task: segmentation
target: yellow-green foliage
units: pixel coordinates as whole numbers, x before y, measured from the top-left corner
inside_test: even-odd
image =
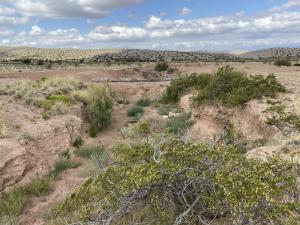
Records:
[[[111,121],[113,105],[113,100],[108,86],[104,84],[95,84],[91,86],[90,86],[87,91],[87,105],[86,110],[88,118],[91,123],[91,130],[95,131],[96,132],[102,129]]]
[[[163,96],[162,101],[166,103],[170,103],[178,101],[182,95],[192,90],[196,90],[197,93],[193,100],[195,104],[221,104],[230,107],[232,107],[244,104],[253,99],[259,99],[263,97],[274,97],[279,93],[283,93],[287,91],[281,83],[277,81],[276,77],[272,74],[265,77],[261,75],[257,75],[248,77],[244,72],[240,72],[228,66],[219,69],[215,74],[193,74],[173,80]]]
[[[129,224],[133,223],[160,224],[201,224],[201,220],[209,221],[215,218],[225,220],[230,224],[299,224],[300,219],[299,212],[299,204],[296,193],[298,192],[295,166],[276,157],[263,161],[252,159],[248,159],[233,146],[211,146],[199,144],[186,143],[180,140],[171,138],[157,146],[145,143],[132,145],[120,144],[115,147],[115,158],[121,163],[115,163],[108,167],[95,179],[90,179],[76,192],[55,208],[55,216],[62,217],[74,213],[80,216],[67,222],[87,221],[91,214],[97,214],[101,220],[111,219],[113,224]]]
[[[286,106],[284,105],[279,101],[268,101],[269,106],[265,111],[266,114],[267,112],[267,124],[271,126],[275,126],[282,131],[283,134],[288,134],[290,130],[295,130],[300,131],[300,115],[296,114],[296,113],[288,111]]]
[[[17,98],[23,99],[29,104],[34,104],[34,105],[38,104],[39,100],[49,96],[56,95],[63,95],[68,94],[76,90],[81,89],[82,83],[75,79],[70,77],[62,78],[55,78],[47,79],[37,80],[39,81],[27,80],[15,81],[8,84],[0,84],[0,94],[7,94],[13,96]]]

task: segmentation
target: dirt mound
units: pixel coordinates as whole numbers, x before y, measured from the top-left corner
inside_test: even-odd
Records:
[[[27,107],[20,104],[10,103],[7,97],[7,102],[0,101],[0,102],[4,107],[6,112],[5,120],[8,124],[9,134],[7,138],[0,139],[0,178],[0,192],[17,183],[26,182],[35,175],[47,172],[54,161],[56,156],[70,147],[71,141],[71,136],[67,125],[70,119],[70,116],[65,116],[55,117],[49,120],[45,120],[41,118],[40,114],[36,113]],[[78,132],[81,126],[81,120],[77,117],[73,116],[73,120],[74,132]]]
[[[180,105],[183,110],[187,112],[191,111],[194,124],[189,131],[188,134],[192,139],[204,140],[213,138],[231,125],[235,128],[236,131],[249,140],[253,140],[264,139],[268,140],[278,134],[278,130],[269,126],[265,123],[265,117],[263,112],[266,108],[266,104],[265,101],[261,101],[255,100],[251,101],[243,106],[232,108],[228,108],[221,106],[202,106],[193,110],[190,106],[190,99],[192,95],[186,95],[181,100]]]

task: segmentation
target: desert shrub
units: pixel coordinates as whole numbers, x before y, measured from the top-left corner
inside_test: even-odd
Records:
[[[252,99],[259,99],[263,97],[275,97],[277,93],[286,92],[284,86],[277,81],[275,76],[271,74],[266,77],[260,75],[252,76],[249,78],[241,72],[236,71],[230,67],[226,67],[219,70],[213,77],[209,83],[205,88],[198,91],[198,95],[195,99],[195,102],[199,104],[214,104],[219,103],[228,107],[232,107],[246,103]]]
[[[77,136],[74,141],[73,143],[73,147],[77,148],[81,147],[84,143],[84,141],[81,136]]]
[[[268,101],[268,103],[269,107],[264,111],[267,115],[267,118],[266,122],[268,125],[277,127],[283,134],[289,134],[291,130],[295,130],[300,131],[300,115],[297,114],[293,112],[287,111],[287,107],[284,105],[279,101]]]
[[[169,65],[168,62],[164,61],[160,61],[156,63],[155,70],[159,72],[166,71],[169,69]]]
[[[169,68],[167,72],[170,74],[172,74],[176,72],[176,69],[174,68]]]
[[[92,146],[82,147],[75,150],[75,154],[79,155],[80,156],[85,158],[92,159],[94,157],[101,156],[105,154],[105,152],[104,147],[99,145],[94,145],[96,146]]]
[[[186,129],[190,127],[191,126],[191,122],[190,120],[191,114],[189,113],[183,113],[170,119],[167,124],[168,129],[173,133],[177,135],[182,135]]]
[[[26,65],[31,64],[31,59],[27,58],[28,59],[24,59],[23,58],[22,63]]]
[[[168,116],[170,112],[172,112],[179,113],[180,111],[175,104],[156,104],[155,106],[159,115],[164,116]]]
[[[103,146],[97,145],[93,146],[82,147],[75,150],[75,154],[79,155],[79,156],[87,158],[95,162],[98,168],[100,169],[104,168],[107,164],[108,159],[108,155]]]
[[[171,82],[170,86],[168,86],[162,97],[161,102],[164,103],[174,103],[178,101],[182,95],[198,87],[199,88],[204,88],[208,83],[210,79],[211,75],[207,74],[201,74],[199,75],[195,73],[188,75],[179,77],[171,81]]]
[[[24,191],[26,195],[34,196],[38,197],[46,195],[50,193],[52,189],[52,185],[53,179],[51,176],[47,176],[43,177],[37,177],[33,179],[24,187]]]
[[[44,65],[44,61],[42,60],[38,60],[37,63],[37,65],[42,66],[40,65]]]
[[[300,66],[300,63],[295,63],[294,66]]]
[[[90,179],[76,192],[72,194],[62,203],[56,207],[54,217],[61,217],[73,213],[80,216],[71,218],[69,223],[89,220],[92,213],[97,219],[91,223],[96,224],[102,221],[110,221],[110,224],[206,224],[213,222],[226,221],[230,224],[298,224],[300,218],[298,209],[299,205],[296,193],[298,192],[297,179],[293,165],[276,157],[271,158],[267,161],[248,159],[233,146],[195,144],[171,138],[165,140],[154,146],[147,143],[141,143],[132,145],[124,144],[119,144],[114,148],[115,157],[119,162],[108,166],[96,179]]]
[[[0,224],[12,225],[17,223],[16,222],[17,216],[21,213],[25,204],[26,200],[23,189],[19,187],[15,187],[10,191],[6,193],[1,193],[0,196]]]
[[[70,169],[76,168],[81,165],[79,164],[81,163],[75,162],[71,160],[67,157],[65,157],[61,156],[54,164],[52,171],[50,173],[51,176],[55,178],[59,176],[63,171]]]
[[[277,81],[276,77],[272,74],[265,77],[261,75],[257,75],[248,77],[245,73],[237,71],[228,66],[219,69],[215,74],[209,75],[206,74],[202,75],[193,74],[189,76],[179,78],[171,82],[171,84],[167,89],[163,96],[163,102],[177,102],[183,94],[188,91],[195,90],[198,92],[193,100],[195,104],[221,104],[230,107],[232,107],[244,104],[253,99],[260,99],[263,97],[270,97],[274,98],[277,94],[286,92],[285,87]]]
[[[138,105],[135,105],[131,107],[127,110],[127,115],[131,117],[136,117],[143,114],[144,113],[144,109],[143,107]]]
[[[94,132],[96,132],[102,129],[110,123],[112,118],[113,100],[110,94],[110,92],[108,86],[104,84],[96,84],[98,85],[93,85],[88,88],[87,95],[87,105],[86,110],[88,118],[91,124],[91,129],[96,131]]]
[[[275,61],[274,64],[274,65],[279,66],[291,66],[292,65],[290,61],[286,59],[279,59]]]
[[[141,98],[137,101],[136,105],[143,107],[147,107],[151,105],[151,100],[148,98],[143,97]]]

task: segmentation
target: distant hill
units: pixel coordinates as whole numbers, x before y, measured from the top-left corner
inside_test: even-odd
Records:
[[[239,57],[246,58],[252,58],[257,59],[261,58],[265,59],[270,58],[283,58],[300,59],[300,48],[272,48],[268,49],[265,49],[247,52],[239,55]]]
[[[129,49],[81,49],[59,48],[44,48],[22,47],[0,47],[0,61],[5,61],[29,59],[37,60],[68,61],[78,61],[84,59],[84,62],[98,63],[99,62],[155,62],[160,60],[164,60],[176,62],[184,62],[205,61],[209,62],[226,61],[240,61],[246,59],[260,59],[258,58],[268,59],[283,58],[300,59],[300,48],[275,48],[246,52],[239,51],[234,54],[221,52],[197,51],[192,52],[176,51],[151,50]]]
[[[89,60],[96,62],[117,61],[128,61],[155,62],[161,60],[176,62],[183,62],[204,61],[240,61],[239,57],[235,55],[226,53],[209,52],[205,52],[199,51],[195,52],[165,51],[142,50],[134,49],[125,49],[115,53],[110,53],[98,55]]]
[[[133,61],[149,62],[153,62],[161,60],[165,60],[178,62],[201,61],[236,61],[240,59],[236,55],[224,53],[206,52],[190,52],[168,51],[139,50],[137,49],[93,49],[89,50],[79,49],[47,48],[18,47],[0,47],[0,60],[18,60],[22,59],[47,60],[75,60],[86,59],[86,61],[95,63],[99,62],[120,61],[135,62]]]
[[[96,55],[110,53],[115,53],[121,51],[121,49],[82,49],[60,48],[44,48],[22,47],[8,47],[0,46],[0,60],[10,60],[30,58],[30,59],[55,60],[79,59],[88,58],[92,57]]]

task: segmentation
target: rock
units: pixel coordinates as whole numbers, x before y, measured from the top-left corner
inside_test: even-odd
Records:
[[[0,139],[0,156],[1,154],[0,161],[0,191],[4,190],[5,188],[13,185],[17,183],[21,180],[22,180],[26,173],[26,170],[29,168],[26,162],[28,158],[26,154],[26,150],[25,147],[20,145],[16,140],[12,139]]]

